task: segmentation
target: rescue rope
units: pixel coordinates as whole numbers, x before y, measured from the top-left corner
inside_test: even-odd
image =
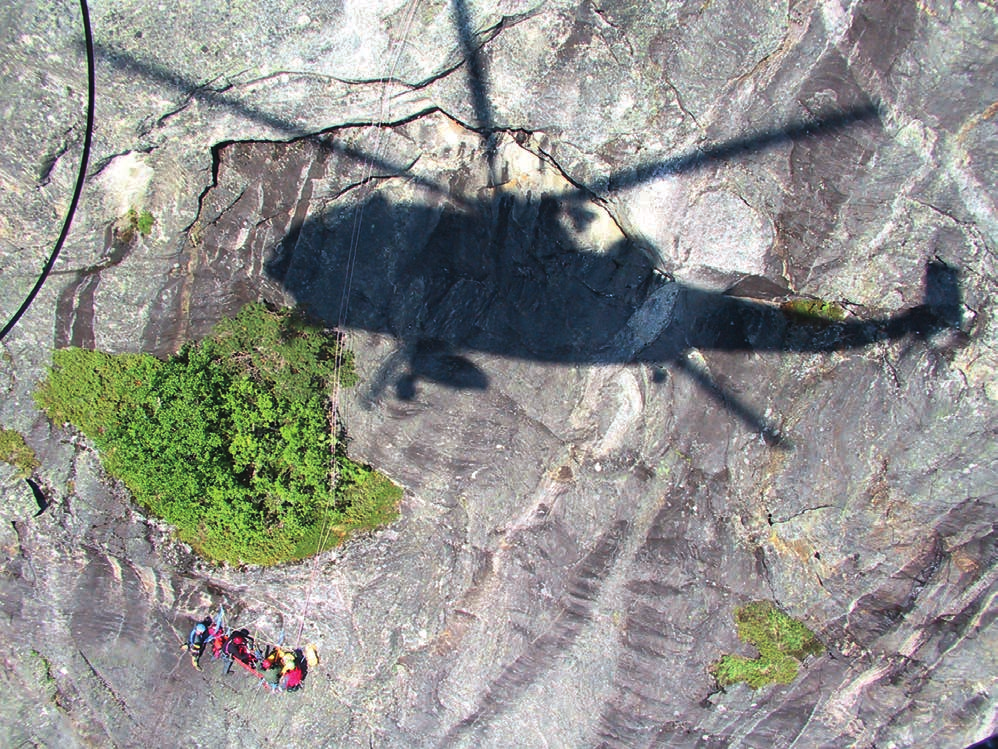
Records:
[[[420,0],[411,0],[406,9],[400,40],[396,44],[396,50],[387,76],[381,78],[382,93],[376,120],[368,129],[378,132],[378,139],[372,155],[365,163],[361,181],[361,185],[368,185],[374,174],[375,165],[382,160],[387,141],[384,128],[389,119],[390,110],[389,83],[394,79],[406,45]],[[360,200],[354,210],[343,285],[338,313],[336,329],[342,331],[347,320],[357,255],[359,247],[365,206]],[[330,426],[332,455],[330,477],[331,486],[335,487],[338,480],[339,469],[336,454],[340,427],[339,420],[340,382],[344,359],[343,347],[338,344],[333,371],[333,383],[330,398]],[[317,553],[313,560],[296,638],[296,648],[300,645],[314,589],[319,557]],[[331,521],[327,514],[320,537],[318,549],[322,549],[328,541],[333,530]]]
[[[84,30],[87,64],[87,94],[88,98],[83,148],[80,165],[72,198],[59,236],[52,252],[45,264],[37,281],[17,311],[0,332],[0,341],[6,336],[27,310],[34,300],[50,273],[68,235],[82,192],[90,154],[94,124],[95,80],[94,47],[89,11],[86,0],[79,0]]]

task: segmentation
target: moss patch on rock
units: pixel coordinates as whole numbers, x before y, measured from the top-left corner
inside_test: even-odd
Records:
[[[711,666],[711,671],[720,686],[724,687],[739,682],[744,682],[754,689],[773,683],[788,684],[797,676],[800,664],[808,655],[822,653],[823,646],[814,633],[801,622],[780,611],[771,601],[758,601],[739,607],[734,613],[739,639],[755,647],[759,652],[757,659],[728,653]]]
[[[155,220],[153,214],[147,210],[139,210],[132,206],[118,222],[116,229],[118,237],[125,243],[129,243],[134,239],[136,235],[147,236],[151,233]]]
[[[39,463],[33,450],[26,443],[22,435],[16,431],[0,427],[0,460],[13,466],[18,471],[18,478],[27,478],[39,467]]]
[[[846,316],[846,311],[839,303],[817,299],[800,298],[784,302],[779,306],[786,316],[797,321],[814,324],[828,324],[843,321]]]

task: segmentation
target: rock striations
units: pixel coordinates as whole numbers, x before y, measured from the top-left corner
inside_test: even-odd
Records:
[[[579,2],[396,0],[382,3],[258,2],[191,8],[145,2],[93,4],[98,98],[92,169],[62,257],[31,309],[2,343],[0,423],[23,434],[42,464],[33,476],[48,504],[0,465],[5,718],[9,745],[456,747],[883,747],[968,745],[998,731],[996,340],[998,14],[992,2]],[[168,354],[250,300],[299,305],[346,332],[362,379],[339,403],[354,453],[406,486],[400,521],[305,564],[265,569],[213,568],[196,559],[104,476],[92,447],[66,427],[47,423],[29,397],[59,345]],[[76,178],[85,108],[84,49],[77,5],[64,0],[12,4],[0,10],[4,140],[0,148],[0,298],[5,321],[27,293],[53,244]],[[241,674],[195,673],[178,648],[192,621],[223,602],[231,618],[265,636],[315,641],[324,657],[299,694],[271,698]],[[737,640],[732,612],[750,600],[770,600],[817,632],[826,646],[788,686],[717,688],[708,669],[723,653],[752,653]],[[789,299],[835,301],[842,322],[780,311]],[[154,216],[149,234],[122,230],[129,210]]]

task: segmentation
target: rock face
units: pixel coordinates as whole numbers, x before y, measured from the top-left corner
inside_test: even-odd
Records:
[[[94,164],[62,258],[29,312],[3,342],[1,423],[24,434],[43,462],[35,476],[50,503],[41,514],[26,484],[3,472],[4,555],[1,581],[7,693],[2,709],[12,744],[149,746],[305,744],[348,746],[964,746],[998,731],[996,468],[995,188],[998,17],[988,3],[707,3],[454,3],[251,4],[236,12],[175,10],[146,3],[93,7],[98,82]],[[29,397],[57,345],[169,353],[250,299],[304,307],[347,332],[363,380],[340,400],[353,451],[407,487],[399,522],[306,564],[267,569],[214,569],[197,560],[105,478],[89,445],[36,412]],[[54,241],[75,178],[83,118],[82,37],[75,5],[5,7],[1,238],[3,310],[16,310]],[[324,659],[299,694],[269,698],[246,674],[195,673],[177,648],[195,618],[218,606],[263,637],[317,642]],[[707,669],[723,652],[749,652],[735,637],[733,609],[751,599],[770,599],[817,631],[828,648],[788,687],[716,689]],[[798,296],[835,300],[849,312],[840,325],[788,317],[777,305]],[[131,207],[154,214],[152,234],[127,238],[120,221]]]

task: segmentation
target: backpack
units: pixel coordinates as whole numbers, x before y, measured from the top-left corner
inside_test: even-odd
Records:
[[[316,645],[312,643],[307,643],[304,649],[304,655],[308,668],[315,668],[319,663],[319,658]]]

